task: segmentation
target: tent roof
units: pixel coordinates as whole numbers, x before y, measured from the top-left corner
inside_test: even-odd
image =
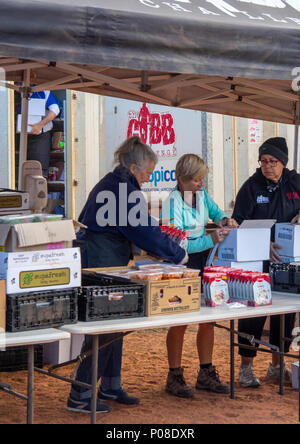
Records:
[[[0,68],[4,67],[7,80],[22,81],[24,70],[33,69],[39,89],[71,89],[166,105],[287,123],[300,124],[300,98],[296,79],[300,77],[300,22],[300,0],[181,0],[173,1],[151,0],[20,0],[3,0],[0,5]]]

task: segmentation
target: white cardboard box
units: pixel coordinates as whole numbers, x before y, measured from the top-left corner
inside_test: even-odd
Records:
[[[292,371],[292,385],[294,389],[298,390],[299,388],[299,362],[295,362],[297,363],[292,363],[292,367],[291,365]]]
[[[233,268],[239,269],[247,271],[250,271],[262,273],[263,271],[263,261],[255,261],[243,262],[225,261],[217,259],[215,260],[214,261],[214,266],[219,266]]]
[[[235,262],[245,262],[269,260],[270,254],[270,250],[271,228],[275,222],[274,220],[255,220],[251,221],[244,221],[240,228],[236,229],[231,229],[230,233],[220,245],[218,251],[218,259]]]
[[[54,342],[55,343],[44,344],[43,355],[43,364],[50,364],[54,365],[59,364],[66,362],[70,360],[71,338],[65,339]]]
[[[28,121],[27,132],[30,133],[32,129],[33,128],[29,125],[33,125],[40,122],[44,118],[40,115],[28,115]],[[22,116],[19,114],[17,118],[17,132],[19,133],[21,132],[21,128]]]
[[[76,359],[80,354],[85,337],[85,335],[71,335],[71,343],[70,356],[70,360]]]
[[[279,251],[280,256],[295,257],[300,256],[300,225],[297,224],[281,223],[280,224],[276,224],[275,229],[275,242],[283,247]]]
[[[38,291],[80,287],[81,283],[81,257],[79,248],[69,248],[65,249],[46,251],[47,250],[19,253],[0,253],[0,279],[6,280],[6,294],[21,293],[32,291]]]
[[[30,223],[25,223],[13,225],[7,224],[0,224],[0,247],[2,251],[11,252],[22,251],[48,250],[62,248],[67,248],[72,246],[72,242],[76,239],[75,229],[72,220],[61,220],[59,221],[40,222]]]

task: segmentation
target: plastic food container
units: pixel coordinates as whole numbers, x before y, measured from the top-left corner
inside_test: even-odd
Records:
[[[147,281],[161,281],[163,278],[163,272],[161,271],[151,271],[153,272],[147,271],[140,271],[136,273],[130,278],[135,279],[137,279]]]
[[[186,278],[195,278],[199,276],[200,270],[187,268],[183,270],[183,277]]]
[[[163,278],[164,280],[177,279],[181,279],[183,276],[183,270],[182,270],[175,268],[168,268],[163,271]]]

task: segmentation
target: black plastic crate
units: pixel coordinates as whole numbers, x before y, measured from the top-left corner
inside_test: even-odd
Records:
[[[28,366],[28,351],[27,347],[22,346],[18,347],[14,347],[8,348],[4,351],[0,351],[0,372],[12,372],[17,371],[26,370]],[[34,348],[34,363],[35,367],[42,368],[43,366],[43,345],[35,345]]]
[[[117,278],[103,274],[92,272],[82,272],[83,285],[78,294],[78,317],[80,321],[89,321],[128,318],[145,316],[145,294],[146,286],[143,284],[136,284],[131,282],[127,279],[121,278]]]
[[[6,326],[6,330],[10,332],[15,332],[39,329],[55,327],[67,324],[77,323],[78,317],[78,309],[77,305],[78,297],[78,288],[69,288],[71,289],[60,290],[44,291],[20,294],[7,295]]]

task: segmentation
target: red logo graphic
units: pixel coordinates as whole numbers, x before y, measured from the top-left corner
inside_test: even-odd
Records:
[[[286,194],[289,200],[295,199],[299,199],[299,196],[297,192],[290,192]]]
[[[151,113],[146,103],[144,103],[138,115],[133,119],[133,113],[130,113],[130,117],[127,134],[127,138],[134,136],[139,136],[143,143],[148,143],[151,145],[160,144],[167,145],[174,144],[175,140],[175,131],[173,127],[174,121],[172,115],[169,113],[162,114],[156,113]]]

